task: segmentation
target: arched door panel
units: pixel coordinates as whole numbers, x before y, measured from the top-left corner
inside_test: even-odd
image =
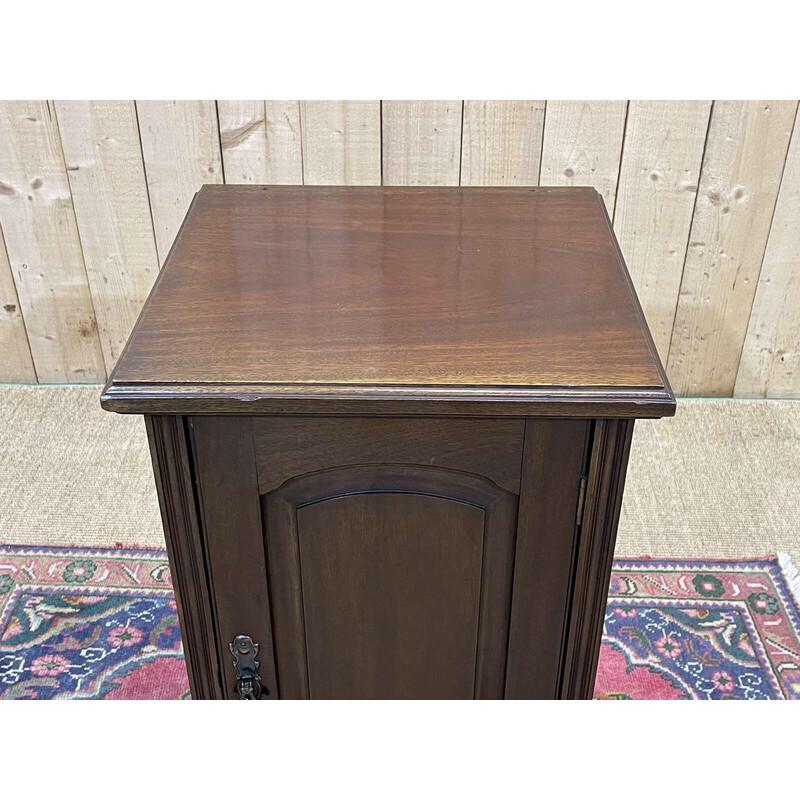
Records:
[[[517,497],[484,478],[448,469],[401,465],[367,465],[327,470],[294,478],[263,497],[265,532],[279,695],[285,698],[503,698],[516,521]]]

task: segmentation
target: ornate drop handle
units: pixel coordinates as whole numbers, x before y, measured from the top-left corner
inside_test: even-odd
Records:
[[[245,635],[237,635],[229,646],[230,650],[234,657],[234,665],[236,669],[236,675],[237,689],[242,700],[253,700],[260,698],[262,691],[261,679],[258,673],[259,661],[255,659],[258,653],[259,645],[253,642],[252,637]]]

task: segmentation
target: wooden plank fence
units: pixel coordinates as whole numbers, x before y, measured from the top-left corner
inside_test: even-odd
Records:
[[[102,382],[114,364],[167,253],[194,192],[204,183],[396,185],[593,185],[603,196],[658,348],[678,395],[800,398],[800,131],[797,101],[460,101],[377,101],[248,100],[237,101],[0,101],[0,382]]]

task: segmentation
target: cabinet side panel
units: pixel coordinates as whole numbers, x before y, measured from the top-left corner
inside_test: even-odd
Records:
[[[592,699],[615,543],[634,424],[634,420],[598,420],[595,424],[584,509],[576,562],[573,595],[569,613],[563,678],[560,693],[562,699]]]
[[[220,699],[221,693],[217,653],[214,632],[212,607],[208,589],[206,568],[192,477],[189,445],[184,418],[177,416],[145,416],[145,421],[177,604],[191,691],[193,699]]]
[[[553,699],[557,696],[564,635],[564,622],[568,606],[576,535],[576,514],[589,424],[584,420],[554,420],[528,419],[526,424],[519,512],[505,695],[506,699]]]
[[[239,634],[248,635],[259,645],[260,674],[264,690],[261,699],[278,699],[278,690],[275,673],[266,566],[251,419],[244,417],[221,417],[201,416],[190,418],[194,444],[201,511],[208,555],[209,577],[214,599],[218,635],[218,648],[225,698],[237,699],[236,674],[228,644]]]

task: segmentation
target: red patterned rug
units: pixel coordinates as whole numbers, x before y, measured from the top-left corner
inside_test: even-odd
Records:
[[[700,561],[616,560],[612,577],[595,696],[604,699],[800,699],[800,615],[789,585],[796,586],[799,579],[788,559],[775,557],[754,561]],[[189,696],[175,604],[165,552],[154,550],[0,547],[0,699],[183,699]]]
[[[748,561],[615,560],[611,581],[595,693],[598,699],[800,699],[800,619],[795,597],[790,588],[798,585],[798,576],[787,556]]]

